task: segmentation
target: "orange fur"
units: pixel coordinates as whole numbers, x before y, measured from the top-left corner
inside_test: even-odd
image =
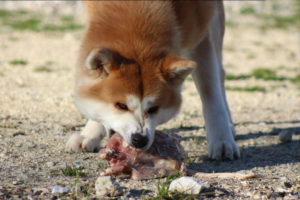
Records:
[[[224,81],[225,73],[222,63],[222,45],[224,33],[224,10],[222,1],[181,1],[170,0],[166,1],[85,1],[89,17],[88,26],[81,48],[77,68],[75,101],[80,112],[87,116],[89,120],[79,140],[78,137],[70,138],[68,149],[76,149],[81,148],[91,150],[99,147],[100,138],[105,134],[104,128],[119,132],[128,144],[132,144],[133,138],[137,133],[148,140],[147,145],[143,149],[148,149],[154,140],[156,126],[166,122],[176,115],[179,110],[181,101],[180,87],[187,75],[193,71],[192,76],[202,101],[208,145],[208,154],[210,158],[217,159],[224,157],[231,159],[239,156],[239,150],[234,140],[235,131],[225,93]]]
[[[87,56],[92,49],[98,47],[103,47],[118,53],[121,57],[134,61],[129,64],[120,63],[116,68],[119,70],[110,71],[110,76],[106,79],[82,86],[79,90],[78,94],[91,98],[107,102],[125,102],[125,94],[134,94],[141,98],[148,95],[154,94],[159,97],[156,103],[163,107],[179,106],[180,100],[175,87],[177,83],[168,79],[168,68],[171,68],[173,62],[182,60],[181,58],[176,58],[170,54],[178,54],[183,48],[192,49],[199,43],[204,36],[206,31],[206,27],[212,15],[215,3],[201,3],[193,1],[184,3],[180,2],[162,1],[85,1],[89,18],[89,25],[84,39],[82,44],[78,66],[77,80],[85,76],[92,77],[91,72],[84,67],[84,62]],[[194,65],[184,60],[182,64]],[[180,78],[179,83],[183,82]]]

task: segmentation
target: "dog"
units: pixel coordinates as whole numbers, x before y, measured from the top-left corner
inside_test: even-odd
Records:
[[[75,97],[75,103],[80,112],[87,117],[88,121],[82,132],[71,136],[66,145],[67,149],[74,151],[92,151],[99,150],[101,139],[107,134],[120,133],[125,141],[130,145],[143,151],[150,147],[155,137],[155,129],[158,125],[166,122],[172,118],[178,113],[181,103],[181,87],[186,77],[191,73],[202,102],[208,145],[208,156],[212,159],[234,159],[240,156],[239,150],[234,140],[235,132],[229,108],[226,99],[224,84],[225,72],[222,65],[222,45],[224,33],[224,9],[222,1],[85,1],[88,17],[88,26],[81,47],[76,72]]]

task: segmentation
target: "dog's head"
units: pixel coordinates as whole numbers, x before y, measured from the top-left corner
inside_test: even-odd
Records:
[[[80,112],[90,119],[100,122],[108,129],[120,133],[126,142],[130,145],[143,150],[149,149],[154,139],[156,126],[169,120],[176,115],[179,110],[181,102],[180,88],[187,75],[192,71],[195,66],[194,62],[177,57],[173,55],[163,55],[155,59],[146,60],[142,63],[127,59],[115,52],[102,48],[95,48],[88,54],[82,67],[83,73],[77,82],[76,95],[75,101]]]

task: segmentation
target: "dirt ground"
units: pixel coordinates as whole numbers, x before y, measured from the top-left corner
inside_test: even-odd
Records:
[[[214,179],[200,179],[209,186],[209,190],[196,197],[181,197],[188,199],[266,199],[271,198],[300,199],[300,51],[299,46],[300,42],[299,21],[295,22],[260,17],[250,9],[243,9],[247,11],[233,14],[228,18],[224,49],[224,63],[227,73],[234,78],[227,77],[227,96],[237,131],[236,141],[242,153],[239,160],[218,162],[207,159],[207,144],[205,137],[204,120],[202,114],[201,102],[191,78],[188,78],[183,87],[183,95],[184,99],[181,112],[177,117],[159,128],[170,134],[176,134],[182,137],[182,144],[189,156],[187,168],[202,172],[235,172],[243,170],[259,174],[259,178],[245,180],[212,178]],[[83,33],[83,29],[36,30],[17,28],[10,23],[9,14],[4,17],[3,10],[0,14],[0,72],[0,199],[88,199],[95,198],[94,182],[104,168],[105,163],[100,161],[95,153],[70,153],[65,150],[65,143],[70,135],[81,130],[86,121],[75,108],[73,100],[74,67],[78,50]],[[158,180],[142,181],[133,181],[126,179],[117,179],[123,188],[122,196],[116,199],[160,199],[157,189]],[[69,166],[79,166],[87,176],[81,177],[68,176],[61,172]],[[70,187],[69,193],[59,195],[50,193],[54,185],[62,185]],[[284,132],[293,133],[292,142],[281,143],[277,137]],[[264,75],[258,74],[257,69],[270,69]],[[20,19],[27,18],[28,12],[18,14]],[[47,21],[54,20],[53,16],[42,18]],[[57,20],[63,19],[56,16]],[[245,74],[244,78],[238,77]]]

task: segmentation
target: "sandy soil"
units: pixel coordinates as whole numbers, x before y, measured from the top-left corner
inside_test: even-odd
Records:
[[[95,153],[67,153],[64,145],[72,133],[79,132],[86,121],[77,111],[73,102],[74,65],[83,31],[67,32],[48,32],[13,31],[9,29],[1,29],[0,34],[0,168],[0,199],[57,199],[57,195],[51,194],[52,186],[60,184],[74,189],[59,198],[95,198],[94,184],[97,177],[103,170]],[[181,113],[173,120],[158,128],[168,133],[180,135],[183,139],[182,144],[189,155],[189,168],[200,172],[233,172],[245,170],[260,174],[260,178],[242,181],[233,179],[201,179],[210,186],[211,192],[200,195],[200,198],[251,199],[283,198],[288,199],[300,199],[300,94],[299,83],[294,83],[288,80],[276,81],[259,80],[252,77],[248,79],[227,81],[227,87],[262,86],[266,92],[226,91],[237,133],[236,141],[241,151],[241,159],[233,161],[216,162],[207,159],[207,149],[201,103],[191,78],[185,82],[183,92],[184,100]],[[244,22],[237,26],[227,28],[224,47],[224,62],[227,72],[231,74],[250,74],[255,68],[266,68],[276,70],[277,74],[291,79],[300,73],[299,31],[294,27],[261,30],[255,24]],[[138,199],[156,196],[156,180],[138,182],[125,179],[117,180],[124,187],[121,199]],[[65,176],[61,170],[74,164],[82,167],[87,176],[80,178]],[[281,143],[278,139],[278,134],[285,131],[293,133],[292,143]],[[27,60],[27,65],[14,65],[10,62],[17,59]],[[47,67],[48,71],[36,70],[42,66]]]

